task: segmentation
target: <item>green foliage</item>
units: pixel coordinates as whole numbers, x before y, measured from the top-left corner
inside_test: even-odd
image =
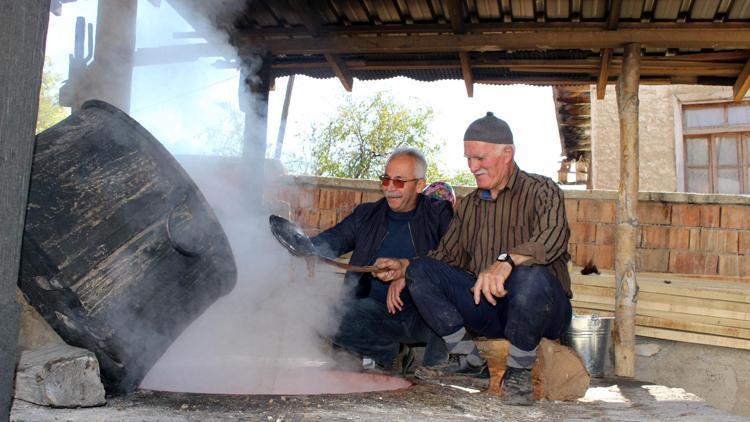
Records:
[[[59,74],[54,73],[51,69],[52,64],[50,58],[45,58],[45,61],[42,78],[42,82],[39,97],[39,105],[36,128],[36,134],[52,126],[69,115],[69,109],[63,107],[59,105],[59,84],[62,78]]]
[[[374,97],[362,100],[349,99],[337,109],[336,116],[322,125],[314,125],[308,138],[314,145],[312,150],[314,172],[319,175],[335,177],[365,178],[374,179],[381,173],[386,159],[393,149],[408,146],[418,148],[427,155],[435,151],[427,142],[429,134],[428,124],[434,114],[430,108],[412,110],[396,101],[386,93],[378,92]]]
[[[433,117],[433,110],[429,107],[412,107],[399,103],[390,95],[384,92],[378,92],[372,97],[360,100],[348,98],[343,105],[339,106],[334,116],[326,122],[312,125],[307,137],[307,144],[311,146],[312,163],[311,168],[301,164],[298,156],[288,165],[292,171],[300,171],[310,170],[317,175],[333,177],[375,179],[382,173],[386,159],[393,150],[402,147],[412,147],[423,151],[428,163],[427,176],[428,181],[442,180],[463,185],[474,184],[473,177],[467,172],[448,174],[441,170],[438,156],[440,149],[445,143],[432,141],[432,135],[429,128]]]

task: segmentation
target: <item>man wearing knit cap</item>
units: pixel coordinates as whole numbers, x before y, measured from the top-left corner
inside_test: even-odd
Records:
[[[452,359],[440,368],[420,368],[415,375],[424,379],[475,372],[485,364],[467,331],[490,338],[505,338],[511,343],[505,373],[501,382],[502,400],[507,404],[528,405],[533,403],[531,370],[541,338],[557,339],[566,331],[572,317],[570,279],[567,269],[569,233],[562,192],[552,179],[520,170],[514,160],[513,135],[507,123],[489,113],[469,125],[464,136],[464,152],[478,188],[463,199],[444,237],[427,257],[412,259],[378,259],[376,266],[389,270],[375,275],[384,280],[405,280],[414,301],[428,324],[445,339]]]

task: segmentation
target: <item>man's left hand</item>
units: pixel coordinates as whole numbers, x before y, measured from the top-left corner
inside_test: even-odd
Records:
[[[512,266],[506,262],[495,262],[487,269],[480,273],[472,290],[474,297],[475,304],[479,305],[482,294],[493,307],[497,304],[496,298],[501,298],[508,294],[503,285],[512,271]]]
[[[405,278],[401,278],[390,283],[387,293],[387,299],[386,303],[389,314],[394,314],[398,311],[402,311],[404,303],[400,297],[401,292],[403,291],[406,286]]]

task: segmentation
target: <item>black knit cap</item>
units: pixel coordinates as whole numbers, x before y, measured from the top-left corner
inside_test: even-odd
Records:
[[[464,134],[464,141],[478,141],[499,144],[513,144],[513,136],[508,124],[504,121],[494,116],[492,112],[487,112],[486,116],[478,119],[471,123]]]

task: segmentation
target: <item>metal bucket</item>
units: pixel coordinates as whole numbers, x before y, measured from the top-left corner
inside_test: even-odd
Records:
[[[606,359],[609,355],[612,341],[611,336],[611,331],[614,317],[601,317],[595,314],[593,315],[574,315],[569,328],[563,337],[563,343],[575,349],[582,359],[589,374],[593,377],[603,377]]]

